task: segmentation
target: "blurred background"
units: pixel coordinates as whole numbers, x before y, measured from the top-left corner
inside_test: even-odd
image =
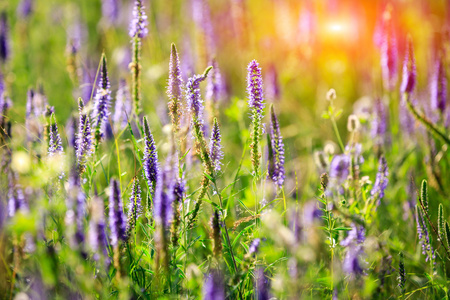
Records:
[[[188,0],[145,0],[149,24],[149,35],[143,41],[142,59],[143,71],[143,97],[144,113],[149,116],[152,128],[157,133],[169,120],[165,90],[168,74],[170,45],[173,41],[178,47],[185,81],[190,75],[201,73],[215,58],[222,75],[224,91],[220,104],[220,121],[223,125],[224,140],[237,142],[225,144],[226,161],[238,162],[247,134],[249,121],[242,112],[246,112],[246,68],[251,59],[256,59],[262,66],[267,103],[274,103],[276,111],[280,114],[281,131],[285,139],[287,156],[292,171],[302,164],[300,160],[310,161],[312,151],[335,139],[330,123],[320,118],[327,105],[325,94],[331,87],[337,91],[336,106],[345,110],[338,124],[345,137],[346,117],[361,103],[384,95],[381,72],[380,53],[382,19],[385,10],[390,11],[398,48],[398,75],[400,79],[407,34],[412,35],[417,63],[419,94],[427,98],[430,68],[437,49],[447,38],[449,0],[354,1],[346,0]],[[62,125],[76,108],[76,97],[90,98],[101,53],[106,52],[113,94],[117,91],[120,78],[131,80],[129,68],[131,48],[128,32],[133,1],[107,0],[2,0],[0,10],[6,12],[7,23],[10,29],[10,58],[2,67],[9,95],[14,103],[11,119],[20,122],[24,121],[27,88],[42,88]],[[305,174],[311,164],[304,163],[300,173]]]

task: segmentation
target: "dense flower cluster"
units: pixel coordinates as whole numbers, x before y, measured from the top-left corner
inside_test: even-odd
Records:
[[[148,34],[148,30],[147,26],[148,26],[147,16],[144,10],[143,0],[135,0],[135,4],[133,10],[133,16],[132,20],[130,24],[130,28],[129,33],[130,37],[134,37],[143,38],[147,36]]]

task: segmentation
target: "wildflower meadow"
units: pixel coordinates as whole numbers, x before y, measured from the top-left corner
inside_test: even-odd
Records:
[[[110,0],[0,0],[0,299],[215,299],[450,299],[450,110],[447,69],[450,65],[450,1],[444,0]]]

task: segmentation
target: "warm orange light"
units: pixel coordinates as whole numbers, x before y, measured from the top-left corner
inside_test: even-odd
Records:
[[[345,31],[346,27],[344,24],[336,22],[332,22],[334,23],[329,23],[327,27],[328,27],[328,30],[335,33]]]

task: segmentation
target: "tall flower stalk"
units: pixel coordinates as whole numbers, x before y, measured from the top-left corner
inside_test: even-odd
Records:
[[[87,158],[91,156],[93,152],[93,146],[90,119],[86,111],[83,100],[79,98],[78,108],[79,110],[79,120],[77,137],[76,144],[77,145],[76,149],[76,153],[77,159],[80,169],[80,170],[84,170],[84,166],[86,162]]]
[[[131,236],[132,231],[134,230],[137,223],[137,221],[139,217],[142,212],[141,189],[138,181],[137,178],[134,178],[132,187],[131,196],[129,200],[128,214],[127,227],[127,238],[129,239]]]
[[[269,158],[269,169],[268,176],[274,182],[278,189],[281,189],[283,185],[285,177],[285,173],[284,164],[285,160],[284,155],[284,147],[283,140],[281,135],[280,130],[278,119],[274,111],[273,107],[272,105],[270,109],[271,113],[270,143],[269,144],[271,154]]]
[[[169,98],[169,104],[168,104],[170,116],[171,115],[173,130],[176,135],[180,127],[180,121],[182,113],[183,82],[179,58],[176,46],[172,42],[171,49],[169,69],[169,76],[167,90],[167,94]]]
[[[62,141],[59,132],[58,127],[54,113],[52,113],[50,119],[49,134],[48,155],[52,156],[56,154],[62,154],[63,152]]]
[[[260,161],[261,155],[260,150],[261,126],[261,122],[263,115],[264,106],[263,87],[263,82],[262,78],[261,69],[257,61],[253,59],[249,64],[247,69],[248,73],[247,78],[247,91],[249,99],[248,104],[251,111],[252,121],[251,151],[251,156],[253,168],[253,172],[254,176],[259,177],[260,173]]]
[[[144,140],[145,146],[144,146],[143,169],[145,179],[146,179],[150,194],[153,198],[156,186],[159,179],[160,172],[158,160],[158,155],[155,142],[149,126],[148,121],[146,117],[143,118],[144,136]]]
[[[119,267],[119,245],[120,241],[126,241],[126,222],[124,213],[123,209],[123,205],[119,183],[116,179],[112,179],[110,183],[109,211],[109,225],[111,233],[110,240],[113,247],[114,253],[114,265],[118,272],[120,272]]]
[[[134,105],[134,113],[137,118],[141,110],[141,66],[140,62],[141,56],[141,40],[148,35],[148,31],[147,26],[148,25],[147,16],[144,10],[143,0],[136,0],[133,11],[133,17],[130,26],[129,35],[132,39],[133,48],[132,49],[133,56],[132,57],[132,63],[130,66],[132,74],[132,97]]]
[[[221,137],[219,125],[216,117],[213,121],[213,126],[211,134],[210,143],[210,157],[213,165],[216,172],[221,170],[221,169],[223,154],[221,142]]]
[[[208,188],[209,180],[208,175],[210,178],[214,171],[214,167],[210,155],[203,129],[203,112],[204,110],[203,101],[201,97],[199,86],[201,82],[205,80],[212,67],[208,67],[202,75],[195,75],[188,80],[186,87],[186,96],[188,108],[191,114],[191,124],[193,129],[193,133],[197,144],[197,148],[203,163],[204,171],[205,174],[202,180],[200,192],[198,195],[194,209],[189,222],[191,225],[195,222],[203,200],[203,198],[206,194]]]
[[[95,147],[97,149],[99,144],[104,137],[109,114],[109,108],[111,104],[111,95],[110,84],[108,76],[106,57],[103,52],[101,60],[100,74],[100,78],[96,93],[93,113],[92,114],[93,125],[94,129]]]

